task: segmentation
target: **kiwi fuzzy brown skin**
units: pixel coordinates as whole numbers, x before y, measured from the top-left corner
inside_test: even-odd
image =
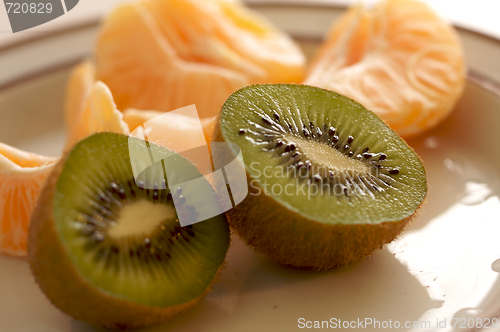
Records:
[[[208,286],[204,293],[189,302],[163,308],[149,306],[118,298],[103,290],[91,285],[78,272],[74,267],[67,252],[58,238],[52,206],[58,179],[63,170],[68,153],[58,163],[45,184],[31,220],[29,231],[28,259],[35,279],[43,292],[57,308],[76,319],[93,325],[115,330],[125,330],[134,329],[159,323],[184,310],[194,305],[209,292],[213,285]],[[45,271],[58,271],[49,274]],[[217,274],[224,267],[223,263]],[[73,296],[67,296],[69,292]]]
[[[374,225],[342,225],[338,224],[329,225],[309,220],[301,215],[290,210],[285,210],[277,201],[261,192],[249,188],[249,194],[245,200],[227,213],[229,224],[246,244],[254,248],[257,252],[266,254],[281,264],[318,270],[325,270],[345,265],[368,256],[385,244],[394,240],[405,228],[408,223],[416,216],[418,212],[398,222],[386,222]],[[261,217],[266,215],[265,222]],[[260,219],[260,222],[253,222]]]
[[[263,189],[248,185],[248,195],[241,203],[226,212],[229,224],[236,234],[248,245],[254,248],[256,252],[266,254],[279,263],[295,267],[319,270],[326,270],[342,266],[366,257],[395,239],[419,213],[420,208],[425,202],[425,197],[413,214],[399,221],[384,222],[376,224],[327,224],[314,221],[307,218],[296,212],[283,207],[280,203],[270,196],[265,194]],[[214,131],[212,137],[212,142],[225,142],[221,129],[221,111],[215,121]],[[246,171],[247,183],[251,183],[253,179]]]

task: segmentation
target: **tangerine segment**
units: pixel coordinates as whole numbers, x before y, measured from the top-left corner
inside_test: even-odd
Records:
[[[117,110],[111,93],[106,85],[99,81],[93,84],[89,95],[85,102],[85,106],[74,123],[70,125],[74,128],[70,132],[67,140],[66,149],[70,148],[79,141],[97,132],[113,132],[125,134],[129,133],[128,125],[124,122],[122,113]]]
[[[66,88],[65,109],[65,124],[69,133],[73,132],[78,126],[78,121],[86,105],[88,97],[89,97],[94,83],[95,83],[95,68],[92,62],[87,60],[75,66],[72,70]]]
[[[461,43],[454,29],[440,18],[424,3],[411,0],[386,0],[379,3],[371,10],[359,5],[348,10],[331,29],[326,41],[312,62],[305,83],[330,89],[354,99],[376,113],[399,134],[406,137],[413,136],[435,126],[450,113],[464,89],[466,73],[466,67]]]
[[[150,1],[121,5],[105,21],[97,42],[96,51],[96,77],[107,84],[112,91],[119,109],[133,108],[140,109],[152,109],[164,112],[195,104],[201,117],[210,117],[214,116],[228,96],[237,89],[256,81],[299,80],[304,66],[304,58],[297,47],[283,34],[238,5],[222,1]]]
[[[162,32],[162,37],[168,40],[175,48],[179,57],[186,61],[205,63],[243,73],[248,78],[250,83],[299,82],[303,76],[305,60],[303,54],[291,38],[278,29],[263,17],[243,6],[239,1],[229,0],[148,0],[143,3],[155,17]]]
[[[145,138],[149,141],[179,153],[194,164],[202,174],[207,174],[212,172],[212,167],[210,163],[209,145],[207,145],[212,134],[216,117],[200,119],[182,114],[176,113],[167,113],[169,116],[160,116],[167,114],[163,112],[129,109],[124,112],[124,121],[132,128],[130,136]]]
[[[2,196],[0,203],[0,252],[15,256],[24,256],[27,252],[27,235],[30,218],[38,197],[45,181],[52,170],[57,158],[53,158],[22,151],[7,145],[0,143],[0,192]]]
[[[182,107],[188,104],[196,104],[201,117],[207,117],[219,109],[226,98],[231,92],[241,86],[250,83],[242,74],[226,69],[212,66],[201,63],[183,61],[176,54],[174,49],[161,35],[160,28],[149,12],[139,3],[121,5],[111,14],[105,22],[97,43],[96,53],[97,63],[97,76],[109,86],[120,109],[132,107],[139,109],[153,109],[161,111],[168,111]],[[139,53],[136,45],[141,45]]]
[[[130,108],[124,111],[123,114],[123,119],[132,132],[139,126],[164,114],[164,112],[149,110],[139,110]],[[161,138],[161,133],[165,130],[171,130],[173,129],[188,133],[187,135],[191,135],[192,131],[195,127],[196,119],[185,116],[183,117],[179,115],[175,119],[179,120],[175,123],[162,121],[157,121],[156,124],[158,127],[155,131],[156,135]],[[214,128],[216,117],[213,117],[200,119],[201,124],[206,142],[209,144]],[[181,137],[178,138],[182,141]]]

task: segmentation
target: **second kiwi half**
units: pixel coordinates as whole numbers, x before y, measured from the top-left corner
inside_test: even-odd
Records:
[[[268,254],[283,264],[316,269],[327,269],[354,261],[366,256],[394,239],[415,215],[427,193],[426,172],[419,157],[406,143],[377,116],[355,101],[331,91],[305,85],[276,84],[272,85],[255,85],[243,88],[230,96],[223,106],[214,135],[214,141],[235,143],[241,149],[248,182],[249,194],[240,204],[228,212],[229,222],[243,240],[260,252]]]

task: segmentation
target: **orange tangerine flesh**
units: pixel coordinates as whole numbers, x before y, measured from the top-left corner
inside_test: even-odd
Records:
[[[130,129],[131,133],[139,126],[165,113],[152,110],[144,110],[128,109],[123,112],[123,119]],[[179,115],[175,118],[178,122],[172,122],[168,123],[163,121],[155,123],[158,127],[155,130],[156,135],[160,135],[165,130],[177,130],[184,135],[185,132],[189,133],[197,127],[195,126],[197,119]],[[209,144],[214,128],[216,117],[212,117],[210,118],[204,118],[200,120],[206,142]],[[178,140],[182,140],[181,136]]]
[[[94,133],[101,132],[114,132],[127,135],[129,132],[128,125],[124,122],[122,113],[117,110],[110,91],[104,83],[98,81],[93,84],[87,99],[84,104],[84,108],[81,110],[77,108],[76,110],[80,114],[66,113],[74,117],[69,117],[68,122],[72,120],[77,122],[68,124],[74,128],[69,134],[67,141],[66,149],[70,148],[79,141]]]
[[[377,114],[402,137],[411,137],[437,125],[450,113],[461,94],[465,85],[466,69],[461,42],[452,27],[441,19],[426,4],[412,0],[384,0],[370,10],[360,5],[351,7],[337,22],[331,29],[325,42],[312,62],[305,83],[333,90],[352,98]]]
[[[212,167],[210,163],[209,146],[210,137],[213,131],[215,117],[211,118],[205,118],[200,120],[194,117],[176,113],[171,113],[166,117],[162,117],[164,112],[129,109],[124,112],[124,121],[130,125],[131,131],[131,136],[143,138],[177,152],[192,162],[199,170],[203,174],[207,174],[212,172]],[[142,126],[142,128],[137,127]]]
[[[69,133],[73,132],[78,126],[78,122],[80,115],[85,108],[95,80],[95,67],[91,61],[87,60],[74,67],[70,74],[66,89],[65,108],[65,124]]]
[[[0,143],[0,192],[2,196],[0,203],[0,252],[15,256],[22,256],[26,255],[27,245],[27,235],[30,218],[40,192],[47,177],[52,170],[55,162],[57,158],[47,157],[22,151]]]
[[[229,0],[151,0],[143,2],[155,17],[164,38],[175,48],[179,57],[186,61],[193,62],[201,62],[243,73],[250,83],[256,83],[299,82],[302,78],[305,60],[300,50],[288,36],[277,29],[263,17],[243,6],[239,1]]]
[[[141,2],[121,5],[106,19],[96,44],[96,76],[108,85],[112,92],[119,109],[133,108],[140,109],[152,109],[164,112],[195,104],[201,117],[210,117],[214,116],[228,96],[238,88],[256,82],[297,81],[301,79],[305,61],[300,49],[283,33],[236,2],[224,0],[196,1],[191,0],[147,0]]]

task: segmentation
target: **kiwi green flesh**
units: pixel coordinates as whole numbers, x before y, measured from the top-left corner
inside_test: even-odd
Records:
[[[414,214],[426,195],[427,188],[425,170],[419,158],[406,143],[374,114],[355,101],[331,91],[309,86],[285,84],[270,84],[245,87],[231,95],[223,106],[220,118],[220,136],[222,140],[238,144],[241,149],[251,187],[256,193],[262,192],[290,210],[298,213],[308,219],[327,224],[373,224],[402,220]],[[332,163],[339,163],[337,168],[323,162],[330,157],[323,155],[330,149]],[[314,152],[314,145],[318,146],[318,156]]]
[[[212,282],[224,259],[229,245],[229,230],[224,216],[219,216],[185,227],[180,227],[171,195],[179,194],[164,181],[155,184],[155,189],[142,189],[134,181],[129,154],[129,144],[143,145],[144,141],[110,133],[93,135],[78,144],[69,154],[57,183],[53,203],[53,215],[58,237],[68,254],[74,269],[90,284],[111,296],[150,306],[163,307],[189,302],[202,294]],[[148,216],[148,207],[162,204],[176,213],[166,214],[165,219],[153,224],[151,231],[122,237],[112,236],[110,230],[119,220],[120,211],[127,205],[129,210],[140,209],[145,211],[132,211],[138,215]],[[184,171],[174,175],[176,184],[201,176],[195,166],[176,154],[176,162],[181,164]],[[156,156],[172,156],[172,151],[150,144],[151,149]],[[218,204],[215,200],[204,204]],[[197,188],[183,188],[184,191]],[[186,208],[193,202],[186,202]],[[185,195],[192,198],[197,195]]]

